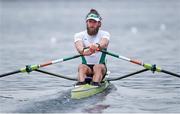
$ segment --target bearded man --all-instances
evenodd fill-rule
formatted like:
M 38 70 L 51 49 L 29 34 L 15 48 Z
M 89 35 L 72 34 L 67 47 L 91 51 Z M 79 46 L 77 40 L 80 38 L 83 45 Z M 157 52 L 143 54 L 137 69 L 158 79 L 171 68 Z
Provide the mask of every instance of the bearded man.
M 100 86 L 101 84 L 101 82 L 104 78 L 106 74 L 107 69 L 106 67 L 105 60 L 106 54 L 96 50 L 106 49 L 104 50 L 106 50 L 108 46 L 110 37 L 110 35 L 108 32 L 98 29 L 100 28 L 102 23 L 102 19 L 98 12 L 94 9 L 91 9 L 89 13 L 87 14 L 86 18 L 86 22 L 87 30 L 80 32 L 75 34 L 74 37 L 75 46 L 77 50 L 82 55 L 82 64 L 79 65 L 78 70 L 78 83 L 77 81 L 76 85 L 82 85 L 88 83 L 94 86 Z

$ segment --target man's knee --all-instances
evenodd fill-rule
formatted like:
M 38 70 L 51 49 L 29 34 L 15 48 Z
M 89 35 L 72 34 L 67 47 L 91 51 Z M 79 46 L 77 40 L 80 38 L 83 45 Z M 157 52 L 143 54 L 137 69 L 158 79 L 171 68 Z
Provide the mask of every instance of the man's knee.
M 96 71 L 105 71 L 106 69 L 105 65 L 103 64 L 96 64 L 95 66 L 94 64 L 93 70 Z
M 80 64 L 78 67 L 78 71 L 81 71 L 86 70 L 86 66 L 84 64 Z

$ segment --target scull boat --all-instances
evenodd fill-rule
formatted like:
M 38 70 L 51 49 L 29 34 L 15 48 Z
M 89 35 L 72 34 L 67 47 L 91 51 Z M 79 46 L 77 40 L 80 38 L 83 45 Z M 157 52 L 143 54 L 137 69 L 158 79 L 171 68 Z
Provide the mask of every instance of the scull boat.
M 102 92 L 107 89 L 110 84 L 109 81 L 105 80 L 106 81 L 102 81 L 100 86 L 95 86 L 88 84 L 77 86 L 74 87 L 71 91 L 71 98 L 74 99 L 79 99 L 89 97 Z

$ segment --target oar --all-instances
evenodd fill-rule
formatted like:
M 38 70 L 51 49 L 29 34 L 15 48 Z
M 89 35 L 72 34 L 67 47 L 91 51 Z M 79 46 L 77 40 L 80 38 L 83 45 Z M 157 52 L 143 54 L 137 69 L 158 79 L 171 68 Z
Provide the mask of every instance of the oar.
M 28 65 L 24 68 L 22 68 L 18 70 L 6 73 L 0 75 L 0 78 L 3 77 L 18 73 L 24 72 L 28 72 L 28 73 L 35 70 L 40 68 L 43 67 L 54 64 L 59 63 L 65 61 L 66 61 L 80 57 L 82 55 L 75 55 L 70 57 L 64 58 L 63 58 L 51 61 L 41 64 L 29 65 Z
M 149 70 L 147 69 L 143 69 L 138 71 L 137 71 L 126 75 L 114 78 L 107 78 L 108 81 L 114 81 L 123 79 L 134 75 L 137 74 L 147 71 Z
M 154 65 L 150 64 L 147 64 L 141 61 L 128 58 L 117 54 L 115 54 L 111 52 L 103 50 L 99 50 L 104 53 L 112 56 L 126 61 L 136 64 L 142 66 L 147 69 L 152 70 L 154 73 L 154 71 L 161 72 L 175 76 L 180 78 L 180 75 L 172 72 L 168 71 L 156 66 L 154 63 Z
M 70 76 L 66 76 L 58 74 L 57 74 L 50 72 L 38 69 L 35 70 L 35 71 L 46 74 L 53 76 L 58 77 L 69 80 L 76 81 L 77 81 L 77 78 L 71 78 Z

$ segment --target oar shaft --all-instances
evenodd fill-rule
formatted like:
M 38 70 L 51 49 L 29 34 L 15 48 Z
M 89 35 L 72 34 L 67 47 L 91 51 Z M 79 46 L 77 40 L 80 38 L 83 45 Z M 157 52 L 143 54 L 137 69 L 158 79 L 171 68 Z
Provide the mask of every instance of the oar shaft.
M 110 81 L 114 81 L 126 78 L 134 75 L 137 74 L 147 71 L 149 70 L 147 69 L 142 69 L 144 70 L 137 71 L 123 76 L 115 78 L 109 78 L 106 80 Z
M 0 78 L 3 77 L 14 74 L 22 72 L 30 72 L 37 69 L 41 67 L 43 67 L 53 64 L 59 63 L 65 61 L 66 61 L 77 58 L 83 55 L 75 55 L 70 57 L 58 59 L 56 60 L 50 61 L 46 63 L 42 64 L 28 65 L 24 68 L 18 69 L 20 70 L 13 71 L 8 73 L 0 74 Z
M 49 72 L 42 70 L 39 69 L 35 70 L 35 71 L 47 74 L 49 75 L 58 77 L 70 80 L 74 81 L 78 81 L 77 80 L 76 78 L 72 78 L 68 76 L 64 76 L 62 75 Z
M 20 70 L 16 70 L 16 71 L 9 72 L 9 73 L 2 74 L 1 73 L 0 78 L 3 77 L 8 76 L 14 74 L 22 72 Z
M 48 63 L 40 64 L 39 67 L 49 66 L 47 65 L 49 65 L 58 63 L 66 61 L 77 58 L 83 55 L 75 55 L 75 56 L 64 58 L 59 59 L 47 62 Z
M 113 53 L 103 50 L 100 51 L 102 52 L 109 55 L 117 58 L 120 59 L 130 62 L 136 64 L 143 66 L 143 62 L 137 60 L 133 60 L 129 58 L 119 55 Z
M 130 62 L 134 64 L 136 64 L 142 66 L 147 69 L 152 70 L 153 65 L 149 64 L 146 64 L 141 61 L 133 59 L 128 58 L 123 56 L 112 53 L 104 50 L 101 50 L 101 52 L 105 53 L 112 56 L 117 58 L 120 59 Z M 160 67 L 156 67 L 156 69 L 155 69 L 158 73 L 159 71 L 160 73 L 161 69 Z
M 162 69 L 161 72 L 172 75 L 176 77 L 180 78 L 180 75 L 178 74 L 176 74 L 172 72 L 168 71 Z
M 112 56 L 123 60 L 130 61 L 130 59 L 126 57 L 115 54 L 104 50 L 101 50 L 101 52 L 105 53 Z
M 112 56 L 120 59 L 125 60 L 138 65 L 142 66 L 147 69 L 152 70 L 154 73 L 154 71 L 161 72 L 172 75 L 178 77 L 180 77 L 180 75 L 175 73 L 173 73 L 169 71 L 164 70 L 159 67 L 155 65 L 149 64 L 147 64 L 141 61 L 137 60 L 130 59 L 126 57 L 115 54 L 104 50 L 99 50 L 104 53 Z

